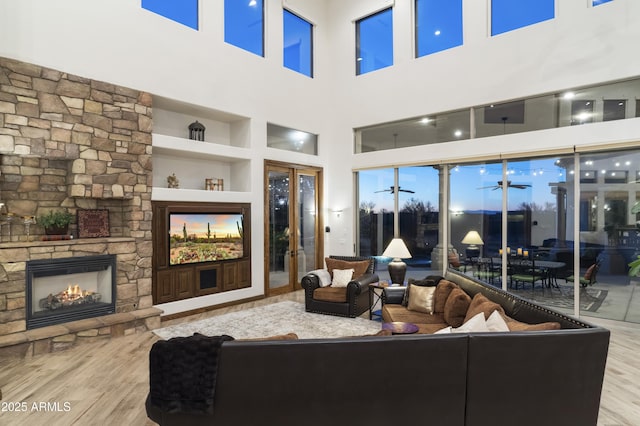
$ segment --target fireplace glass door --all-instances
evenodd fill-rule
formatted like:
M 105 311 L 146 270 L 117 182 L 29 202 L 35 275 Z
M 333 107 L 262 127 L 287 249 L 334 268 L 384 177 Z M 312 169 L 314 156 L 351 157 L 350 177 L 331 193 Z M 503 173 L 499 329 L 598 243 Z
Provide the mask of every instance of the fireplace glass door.
M 26 269 L 27 277 L 27 329 L 34 328 L 114 313 L 115 308 L 116 261 L 114 255 L 78 257 L 61 259 L 28 261 Z

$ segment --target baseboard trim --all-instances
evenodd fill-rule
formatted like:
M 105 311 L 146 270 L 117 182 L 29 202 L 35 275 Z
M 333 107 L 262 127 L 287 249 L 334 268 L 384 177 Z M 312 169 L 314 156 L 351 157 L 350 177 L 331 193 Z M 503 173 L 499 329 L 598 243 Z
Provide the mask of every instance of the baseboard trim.
M 161 322 L 163 322 L 186 317 L 194 315 L 200 314 L 219 309 L 254 301 L 260 300 L 265 298 L 264 294 L 252 297 L 224 303 L 218 304 L 177 313 L 164 316 L 161 316 Z

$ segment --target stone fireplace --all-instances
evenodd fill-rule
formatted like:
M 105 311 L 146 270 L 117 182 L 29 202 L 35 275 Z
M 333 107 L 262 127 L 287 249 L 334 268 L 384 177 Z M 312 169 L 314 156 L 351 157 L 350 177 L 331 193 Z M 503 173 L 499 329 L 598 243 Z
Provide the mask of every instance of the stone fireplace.
M 35 260 L 26 262 L 26 328 L 30 329 L 115 313 L 116 287 L 116 255 L 98 255 L 47 260 Z
M 0 201 L 3 205 L 0 230 L 0 351 L 10 345 L 22 355 L 43 352 L 74 343 L 77 339 L 126 334 L 159 325 L 159 310 L 152 307 L 152 269 L 151 206 L 152 170 L 151 155 L 152 99 L 148 93 L 31 64 L 0 57 Z M 27 288 L 27 264 L 51 260 L 110 255 L 115 257 L 115 288 L 111 294 L 110 308 L 93 319 L 79 319 L 71 315 L 57 325 L 40 325 L 37 318 L 44 313 L 28 310 L 48 296 L 64 298 L 64 289 L 48 289 L 45 296 L 36 295 Z M 74 215 L 84 209 L 108 210 L 109 237 L 78 238 L 77 220 L 71 224 L 68 239 L 61 241 L 45 241 L 43 227 L 29 220 L 53 210 L 66 210 Z

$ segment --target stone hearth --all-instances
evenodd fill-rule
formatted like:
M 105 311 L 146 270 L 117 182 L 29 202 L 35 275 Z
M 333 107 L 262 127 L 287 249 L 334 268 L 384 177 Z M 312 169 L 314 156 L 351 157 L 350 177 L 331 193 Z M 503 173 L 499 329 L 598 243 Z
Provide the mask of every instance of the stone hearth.
M 156 321 L 138 319 L 157 317 L 160 312 L 152 307 L 151 181 L 152 177 L 151 149 L 152 101 L 151 94 L 10 59 L 0 58 L 0 201 L 7 207 L 11 224 L 0 227 L 0 348 L 19 342 L 47 341 L 82 331 L 86 334 L 107 335 L 106 324 L 127 323 L 136 330 L 153 326 Z M 117 289 L 116 314 L 93 321 L 87 320 L 73 322 L 71 328 L 61 334 L 63 325 L 26 331 L 25 266 L 27 260 L 96 255 L 114 253 L 117 257 Z M 70 232 L 74 239 L 62 241 L 41 241 L 44 231 L 38 224 L 25 226 L 24 219 L 33 216 L 37 217 L 49 211 L 65 209 L 74 214 L 81 209 L 105 209 L 109 211 L 109 238 L 77 239 L 77 223 L 71 223 Z M 32 354 L 54 346 L 41 344 L 37 348 L 30 346 Z M 70 342 L 77 338 L 65 337 Z M 92 324 L 76 325 L 88 321 Z

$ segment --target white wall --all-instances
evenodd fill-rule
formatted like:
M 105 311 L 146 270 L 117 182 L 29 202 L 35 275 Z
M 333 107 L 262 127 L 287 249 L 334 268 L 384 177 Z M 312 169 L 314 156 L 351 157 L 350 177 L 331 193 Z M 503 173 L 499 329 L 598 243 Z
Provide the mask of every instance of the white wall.
M 425 57 L 414 59 L 412 1 L 395 1 L 394 12 L 394 66 L 355 77 L 355 20 L 394 3 L 394 0 L 266 0 L 266 54 L 264 59 L 223 42 L 223 1 L 201 1 L 200 31 L 196 31 L 142 9 L 138 0 L 0 0 L 0 56 L 8 57 L 251 118 L 253 179 L 252 198 L 255 230 L 262 229 L 263 211 L 261 166 L 265 158 L 325 167 L 326 210 L 343 210 L 340 215 L 324 212 L 332 233 L 325 235 L 325 254 L 352 254 L 354 241 L 353 169 L 434 162 L 554 148 L 640 140 L 640 119 L 627 120 L 552 130 L 458 142 L 353 155 L 353 128 L 598 83 L 640 75 L 640 56 L 636 54 L 640 31 L 640 2 L 636 0 L 617 0 L 592 9 L 587 0 L 557 0 L 556 19 L 489 38 L 487 0 L 464 0 L 464 45 Z M 313 80 L 282 67 L 282 4 L 316 24 Z M 312 156 L 266 148 L 266 122 L 319 134 L 319 156 Z M 263 294 L 263 235 L 253 231 L 253 287 L 242 296 Z

